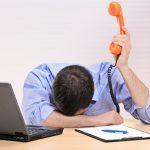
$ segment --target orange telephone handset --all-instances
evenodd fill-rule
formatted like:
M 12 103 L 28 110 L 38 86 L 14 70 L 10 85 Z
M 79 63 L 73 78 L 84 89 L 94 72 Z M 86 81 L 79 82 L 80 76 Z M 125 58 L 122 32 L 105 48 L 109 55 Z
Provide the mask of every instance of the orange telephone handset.
M 109 6 L 108 10 L 110 14 L 110 15 L 115 16 L 116 16 L 119 26 L 120 34 L 125 34 L 123 30 L 122 31 L 122 26 L 124 26 L 124 21 L 123 16 L 122 9 L 120 4 L 116 2 L 111 2 Z M 120 45 L 113 43 L 111 43 L 109 48 L 111 53 L 115 55 L 119 55 L 121 53 L 122 47 Z

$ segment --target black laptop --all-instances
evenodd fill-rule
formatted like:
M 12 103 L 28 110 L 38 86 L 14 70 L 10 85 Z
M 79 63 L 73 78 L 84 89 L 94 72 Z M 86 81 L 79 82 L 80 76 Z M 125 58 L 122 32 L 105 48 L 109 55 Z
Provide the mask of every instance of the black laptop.
M 0 83 L 0 139 L 6 140 L 19 141 L 26 142 L 43 138 L 62 134 L 63 130 L 64 129 L 54 129 L 42 126 L 37 126 L 25 125 L 25 123 L 22 115 L 20 110 L 14 93 L 12 88 L 11 84 L 7 83 Z

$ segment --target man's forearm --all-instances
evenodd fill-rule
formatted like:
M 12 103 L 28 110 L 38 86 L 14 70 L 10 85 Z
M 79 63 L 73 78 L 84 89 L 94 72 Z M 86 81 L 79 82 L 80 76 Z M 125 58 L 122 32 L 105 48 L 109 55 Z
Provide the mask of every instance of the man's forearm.
M 51 114 L 50 114 L 48 118 L 44 121 L 42 125 L 57 128 L 63 128 L 68 127 L 66 128 L 82 127 L 99 126 L 112 125 L 117 125 L 123 123 L 123 119 L 118 113 L 114 111 L 110 111 L 96 116 L 88 116 L 84 115 L 72 116 L 65 116 L 55 111 Z
M 142 107 L 146 106 L 148 102 L 149 92 L 148 88 L 144 85 L 145 84 L 141 81 L 140 80 L 128 66 L 126 65 L 127 66 L 119 67 L 118 67 L 126 83 L 132 97 L 133 101 L 137 104 Z
M 55 128 L 69 128 L 82 127 L 99 126 L 112 125 L 117 125 L 123 123 L 123 119 L 118 113 L 114 111 L 110 111 L 96 116 L 88 116 L 84 115 L 72 116 L 65 116 L 55 111 L 51 114 L 50 114 L 48 118 L 44 121 L 42 125 L 45 126 L 47 126 Z
M 45 126 L 48 126 L 56 128 L 63 128 L 67 127 L 69 128 L 78 127 L 93 126 L 94 126 L 93 119 L 92 121 L 92 116 L 86 116 L 82 115 L 74 116 L 66 116 L 59 113 L 55 111 L 43 122 L 44 127 Z

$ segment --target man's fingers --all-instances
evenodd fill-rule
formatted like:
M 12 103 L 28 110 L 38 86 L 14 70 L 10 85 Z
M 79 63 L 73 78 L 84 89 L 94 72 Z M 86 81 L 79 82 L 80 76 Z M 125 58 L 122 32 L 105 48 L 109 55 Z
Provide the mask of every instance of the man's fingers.
M 130 39 L 126 36 L 128 35 L 115 35 L 112 39 L 113 42 L 121 41 L 124 42 L 128 42 Z
M 115 124 L 122 124 L 123 122 L 123 117 L 121 115 L 117 114 L 115 118 Z
M 120 39 L 116 38 L 111 41 L 113 42 L 121 42 L 126 43 L 128 41 L 126 39 L 122 39 L 118 38 Z
M 118 42 L 112 42 L 119 45 L 123 47 L 125 46 L 125 43 L 121 41 L 116 41 Z
M 123 26 L 122 29 L 128 37 L 130 37 L 130 33 L 129 32 L 125 26 Z
M 119 117 L 119 122 L 122 123 L 124 122 L 124 120 L 122 116 L 120 114 Z
M 123 34 L 125 35 L 119 34 L 118 35 L 114 35 L 113 38 L 123 38 L 123 39 L 127 37 L 127 35 Z

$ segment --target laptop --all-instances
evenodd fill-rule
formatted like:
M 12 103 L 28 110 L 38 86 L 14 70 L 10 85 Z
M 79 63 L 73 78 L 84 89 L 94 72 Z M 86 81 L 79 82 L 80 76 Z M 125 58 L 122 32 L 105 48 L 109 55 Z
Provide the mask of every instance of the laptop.
M 10 83 L 0 83 L 0 139 L 4 140 L 8 140 L 26 142 L 44 138 L 62 134 L 63 130 L 64 129 L 54 129 L 44 126 L 39 126 L 25 125 L 25 123 L 22 115 L 20 110 L 14 93 L 12 87 Z

